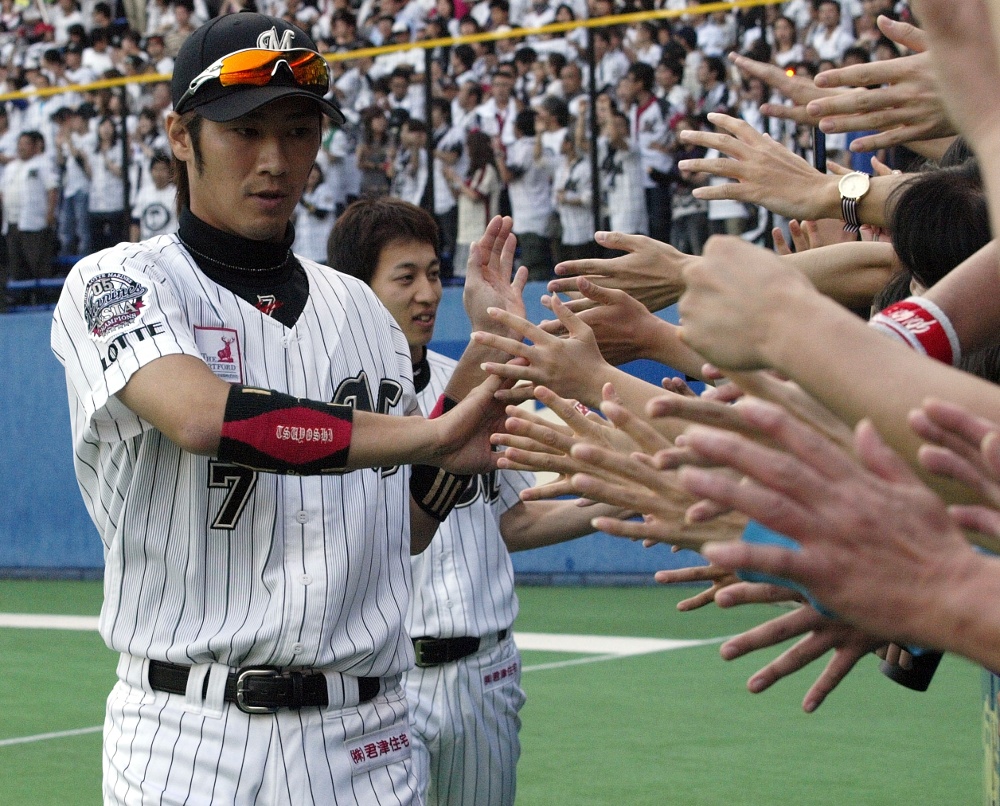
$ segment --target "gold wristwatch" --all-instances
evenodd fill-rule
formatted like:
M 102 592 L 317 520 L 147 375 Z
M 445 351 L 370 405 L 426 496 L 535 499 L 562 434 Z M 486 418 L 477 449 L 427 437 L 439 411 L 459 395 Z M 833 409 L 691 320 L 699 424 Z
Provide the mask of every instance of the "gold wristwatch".
M 861 223 L 858 216 L 858 203 L 868 192 L 870 188 L 870 175 L 855 171 L 842 176 L 838 184 L 841 200 L 842 212 L 845 223 L 844 230 L 848 232 L 858 232 Z

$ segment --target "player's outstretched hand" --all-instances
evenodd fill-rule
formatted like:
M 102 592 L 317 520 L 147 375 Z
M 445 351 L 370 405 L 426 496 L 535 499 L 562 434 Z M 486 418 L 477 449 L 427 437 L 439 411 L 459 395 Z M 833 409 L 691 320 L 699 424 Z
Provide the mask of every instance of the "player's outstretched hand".
M 694 425 L 686 434 L 687 446 L 713 462 L 736 470 L 750 479 L 737 483 L 730 475 L 688 466 L 680 471 L 680 481 L 689 492 L 733 508 L 802 544 L 799 551 L 740 542 L 707 545 L 702 551 L 709 560 L 724 567 L 746 569 L 789 579 L 806 587 L 826 607 L 870 634 L 927 647 L 941 647 L 955 626 L 937 621 L 938 611 L 928 612 L 928 603 L 952 594 L 952 580 L 976 578 L 978 557 L 949 516 L 946 506 L 881 439 L 867 420 L 855 429 L 854 456 L 773 404 L 750 400 L 738 408 L 741 418 L 770 436 L 781 449 L 766 447 L 734 433 Z
M 513 265 L 517 242 L 512 230 L 513 223 L 510 217 L 493 216 L 480 240 L 471 245 L 463 293 L 463 304 L 472 324 L 472 330 L 491 330 L 497 328 L 498 321 L 486 313 L 489 307 L 498 307 L 520 317 L 526 316 L 523 298 L 523 292 L 528 276 L 527 268 L 523 267 L 514 272 Z
M 694 188 L 693 193 L 698 199 L 715 200 L 728 199 L 761 205 L 778 214 L 790 218 L 816 220 L 824 216 L 823 201 L 829 190 L 838 180 L 817 170 L 805 160 L 768 136 L 760 133 L 744 120 L 720 113 L 709 113 L 708 120 L 718 131 L 686 130 L 679 135 L 682 143 L 718 150 L 724 157 L 681 160 L 677 165 L 681 170 L 711 174 L 736 181 Z
M 559 277 L 548 284 L 548 290 L 553 293 L 572 293 L 578 290 L 573 277 L 585 276 L 592 282 L 602 287 L 622 290 L 640 302 L 650 311 L 658 311 L 676 302 L 684 288 L 681 278 L 682 269 L 689 262 L 697 262 L 700 258 L 682 253 L 670 245 L 643 235 L 600 231 L 595 234 L 595 241 L 606 248 L 627 253 L 613 258 L 566 261 L 557 264 L 554 270 Z M 571 311 L 579 311 L 592 307 L 597 303 L 585 297 L 568 302 Z
M 832 649 L 833 654 L 823 671 L 805 695 L 802 706 L 807 713 L 815 711 L 858 662 L 885 642 L 847 624 L 825 617 L 807 604 L 793 610 L 726 641 L 719 649 L 723 659 L 732 660 L 757 650 L 774 646 L 791 638 L 801 636 L 800 640 L 749 678 L 746 688 L 753 693 L 763 692 L 778 681 L 803 669 Z M 726 593 L 732 605 L 739 596 L 739 603 L 774 601 L 767 590 L 776 586 L 741 583 L 719 593 Z M 755 588 L 761 588 L 765 598 L 756 596 Z M 787 600 L 788 588 L 779 589 Z
M 497 454 L 493 451 L 491 440 L 494 434 L 503 430 L 504 408 L 496 399 L 497 392 L 505 382 L 494 376 L 488 376 L 480 385 L 474 388 L 450 411 L 428 422 L 435 428 L 437 452 L 425 462 L 458 474 L 475 474 L 488 472 L 496 468 Z

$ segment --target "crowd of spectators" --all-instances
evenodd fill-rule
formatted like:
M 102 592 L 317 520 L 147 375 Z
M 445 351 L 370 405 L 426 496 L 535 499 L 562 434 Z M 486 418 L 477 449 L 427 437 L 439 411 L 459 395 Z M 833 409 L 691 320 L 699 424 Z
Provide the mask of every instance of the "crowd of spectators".
M 41 90 L 116 77 L 171 74 L 173 57 L 186 36 L 207 18 L 248 7 L 285 18 L 309 32 L 325 52 L 338 53 L 374 46 L 415 43 L 391 53 L 332 61 L 334 94 L 348 121 L 326 131 L 314 179 L 296 218 L 296 251 L 322 257 L 333 220 L 354 197 L 390 193 L 432 210 L 441 230 L 445 277 L 462 277 L 469 242 L 495 212 L 512 213 L 520 258 L 535 279 L 547 279 L 558 260 L 604 254 L 591 237 L 597 228 L 647 234 L 698 255 L 710 233 L 742 234 L 749 242 L 770 243 L 771 225 L 786 223 L 754 204 L 699 200 L 693 188 L 727 180 L 677 169 L 677 160 L 705 154 L 679 143 L 678 131 L 710 128 L 706 115 L 717 110 L 736 115 L 806 157 L 812 152 L 812 128 L 762 114 L 761 103 L 785 103 L 776 89 L 735 69 L 724 57 L 733 50 L 804 76 L 834 66 L 897 57 L 902 50 L 874 27 L 877 14 L 908 17 L 907 3 L 890 0 L 801 0 L 726 12 L 698 13 L 699 0 L 535 0 L 436 0 L 173 0 L 87 0 L 25 6 L 0 1 L 0 92 Z M 171 161 L 162 123 L 171 106 L 167 83 L 151 80 L 116 88 L 34 95 L 0 104 L 0 165 L 4 166 L 2 277 L 0 307 L 39 299 L 29 281 L 63 275 L 76 257 L 132 237 L 173 231 L 172 183 L 153 167 Z M 657 8 L 685 13 L 679 17 L 594 29 L 593 96 L 585 30 L 517 36 L 515 29 Z M 429 63 L 417 42 L 446 36 L 507 31 L 511 37 L 433 49 Z M 867 156 L 849 153 L 844 134 L 826 138 L 827 155 L 871 171 Z M 426 98 L 425 66 L 429 64 L 432 95 Z

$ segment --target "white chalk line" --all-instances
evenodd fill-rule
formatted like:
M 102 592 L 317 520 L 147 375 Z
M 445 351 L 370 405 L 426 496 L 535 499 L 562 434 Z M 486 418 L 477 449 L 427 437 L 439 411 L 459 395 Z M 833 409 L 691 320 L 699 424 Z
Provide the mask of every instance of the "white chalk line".
M 543 671 L 601 662 L 639 655 L 721 643 L 728 637 L 683 640 L 617 636 L 563 634 L 522 632 L 514 632 L 515 640 L 520 650 L 577 653 L 590 656 L 524 666 L 522 672 Z M 0 613 L 0 628 L 51 629 L 93 631 L 98 627 L 98 617 Z M 0 748 L 63 738 L 70 738 L 102 731 L 102 725 L 5 739 L 0 740 Z

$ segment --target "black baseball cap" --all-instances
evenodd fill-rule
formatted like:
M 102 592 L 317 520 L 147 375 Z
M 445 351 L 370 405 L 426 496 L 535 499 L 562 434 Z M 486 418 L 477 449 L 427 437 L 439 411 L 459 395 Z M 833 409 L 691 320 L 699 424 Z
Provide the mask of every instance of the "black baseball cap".
M 174 110 L 178 112 L 196 111 L 205 118 L 217 122 L 233 120 L 277 99 L 289 97 L 305 97 L 316 101 L 323 113 L 339 124 L 344 123 L 344 116 L 338 107 L 315 88 L 297 84 L 290 70 L 279 68 L 269 83 L 263 86 L 236 85 L 225 87 L 216 79 L 207 81 L 178 108 L 192 81 L 217 60 L 239 50 L 258 48 L 282 50 L 291 48 L 317 50 L 315 43 L 305 32 L 281 19 L 253 12 L 240 12 L 215 18 L 195 30 L 184 42 L 175 59 L 171 84 L 171 93 Z

